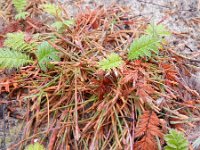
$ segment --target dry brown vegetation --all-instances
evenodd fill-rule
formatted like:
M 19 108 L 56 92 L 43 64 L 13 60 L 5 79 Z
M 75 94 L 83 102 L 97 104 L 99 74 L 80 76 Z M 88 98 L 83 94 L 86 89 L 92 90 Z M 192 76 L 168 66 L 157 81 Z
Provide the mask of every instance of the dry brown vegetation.
M 44 40 L 49 42 L 52 46 L 60 52 L 61 61 L 51 63 L 55 66 L 44 73 L 38 66 L 36 59 L 32 65 L 28 65 L 17 70 L 6 76 L 0 78 L 1 81 L 0 92 L 8 92 L 10 99 L 16 98 L 18 102 L 17 106 L 13 108 L 9 111 L 14 112 L 16 107 L 27 110 L 25 115 L 17 117 L 24 120 L 23 137 L 21 141 L 10 147 L 10 149 L 19 149 L 37 139 L 43 144 L 47 146 L 49 150 L 80 149 L 120 149 L 151 150 L 158 149 L 158 143 L 162 146 L 164 143 L 163 136 L 167 131 L 169 127 L 178 129 L 183 131 L 182 124 L 186 123 L 189 125 L 198 118 L 199 112 L 199 94 L 188 86 L 184 81 L 184 76 L 189 76 L 193 70 L 188 65 L 188 60 L 179 55 L 170 48 L 166 43 L 160 51 L 158 55 L 155 55 L 150 58 L 143 58 L 131 61 L 127 59 L 127 53 L 132 42 L 142 34 L 151 20 L 130 13 L 129 9 L 114 5 L 107 8 L 102 7 L 80 10 L 78 14 L 74 17 L 75 22 L 74 26 L 66 27 L 62 33 L 58 32 L 53 28 L 38 20 L 36 16 L 43 14 L 37 3 L 31 2 L 27 8 L 31 15 L 24 20 L 9 22 L 1 33 L 0 42 L 3 47 L 6 33 L 21 31 L 25 32 L 27 36 L 25 40 L 31 41 L 34 34 L 40 33 L 41 37 L 37 42 L 39 43 Z M 119 54 L 122 58 L 124 62 L 122 66 L 108 71 L 100 70 L 98 63 L 104 58 L 112 52 Z M 57 17 L 57 20 L 70 19 L 65 9 L 60 6 L 64 12 L 62 18 Z M 8 101 L 1 101 L 1 103 L 6 103 L 12 106 L 12 103 Z M 50 40 L 52 36 L 56 37 L 54 41 Z M 6 16 L 9 21 L 13 16 Z

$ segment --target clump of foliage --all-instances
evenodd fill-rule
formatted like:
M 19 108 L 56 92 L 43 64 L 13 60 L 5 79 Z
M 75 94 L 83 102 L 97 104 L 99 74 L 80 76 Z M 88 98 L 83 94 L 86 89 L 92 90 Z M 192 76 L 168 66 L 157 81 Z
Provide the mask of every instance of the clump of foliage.
M 1 50 L 0 48 L 0 68 L 7 68 L 9 69 L 14 68 L 18 68 L 25 65 L 32 63 L 33 63 L 32 59 L 27 55 L 17 51 L 11 50 L 6 48 L 2 48 Z
M 37 142 L 33 143 L 35 144 L 30 144 L 27 146 L 26 146 L 25 150 L 45 150 L 44 146 Z
M 183 133 L 177 131 L 177 130 L 172 129 L 168 132 L 170 133 L 166 135 L 165 136 L 164 138 L 167 144 L 164 149 L 167 150 L 188 150 L 189 144 L 189 143 L 184 136 Z
M 165 36 L 170 34 L 163 25 L 144 25 L 140 18 L 127 15 L 129 10 L 116 6 L 106 8 L 98 7 L 93 10 L 87 9 L 83 11 L 79 10 L 74 18 L 69 17 L 61 4 L 59 5 L 41 2 L 37 6 L 34 2 L 34 9 L 29 12 L 33 13 L 25 20 L 18 21 L 17 24 L 24 27 L 22 28 L 7 27 L 8 34 L 5 34 L 5 38 L 4 45 L 0 52 L 0 64 L 1 68 L 6 69 L 15 67 L 20 69 L 12 76 L 4 78 L 0 87 L 0 92 L 10 92 L 14 91 L 17 93 L 11 93 L 10 97 L 17 95 L 14 99 L 19 99 L 20 104 L 28 105 L 27 110 L 28 115 L 24 116 L 26 123 L 24 128 L 23 141 L 11 147 L 13 149 L 23 149 L 23 147 L 32 141 L 31 137 L 37 138 L 41 143 L 46 143 L 45 147 L 49 149 L 128 149 L 143 150 L 150 149 L 154 150 L 158 147 L 164 147 L 164 128 L 167 128 L 171 122 L 167 122 L 174 119 L 178 122 L 186 122 L 189 120 L 187 114 L 197 110 L 196 104 L 199 99 L 197 93 L 185 84 L 180 72 L 188 73 L 187 62 L 181 57 L 179 58 L 174 52 L 165 48 L 164 43 Z M 38 18 L 45 13 L 50 14 L 55 23 L 49 22 L 37 21 L 32 18 L 36 14 Z M 39 36 L 35 39 L 26 39 L 27 31 L 32 38 L 39 32 Z M 189 105 L 192 103 L 192 107 L 187 107 L 184 105 L 184 109 L 178 109 L 183 107 L 184 101 Z M 192 102 L 188 104 L 188 99 L 192 99 Z M 171 141 L 166 140 L 169 147 Z M 23 90 L 29 93 L 22 93 Z M 142 19 L 146 23 L 148 20 Z M 15 33 L 8 33 L 11 31 Z M 37 12 L 33 11 L 41 10 Z
M 62 33 L 65 29 L 66 27 L 70 27 L 74 25 L 75 24 L 73 19 L 68 19 L 70 20 L 58 21 L 57 21 L 51 24 L 51 27 L 55 28 L 59 33 Z
M 150 58 L 151 57 L 151 53 L 152 51 L 156 53 L 158 53 L 158 50 L 160 46 L 160 42 L 161 42 L 160 40 L 150 35 L 149 36 L 145 35 L 142 36 L 138 39 L 137 39 L 131 44 L 129 53 L 128 54 L 128 58 L 129 60 L 140 59 L 138 58 L 146 56 Z
M 15 50 L 17 51 L 24 52 L 28 52 L 33 51 L 36 46 L 36 44 L 31 42 L 26 42 L 25 39 L 25 34 L 22 32 L 17 32 L 13 33 L 9 33 L 5 36 L 7 37 L 4 43 L 4 46 Z
M 111 53 L 113 54 L 108 55 L 106 59 L 101 60 L 99 63 L 100 68 L 104 70 L 109 70 L 120 66 L 122 63 L 123 62 L 121 57 L 117 54 L 115 53 Z
M 51 66 L 50 63 L 52 61 L 59 61 L 60 59 L 58 55 L 58 51 L 52 47 L 49 43 L 45 41 L 46 42 L 42 42 L 38 47 L 37 52 L 36 50 L 36 55 L 38 59 L 38 63 L 40 67 L 43 71 L 47 71 L 47 68 Z
M 0 59 L 1 57 L 0 63 L 0 67 L 3 68 L 18 68 L 28 64 L 33 63 L 33 61 L 30 57 L 30 55 L 31 53 L 35 55 L 36 55 L 38 63 L 38 64 L 43 71 L 47 71 L 47 68 L 54 66 L 50 64 L 50 62 L 55 61 L 59 61 L 60 59 L 58 55 L 58 51 L 53 48 L 47 41 L 42 42 L 38 47 L 36 51 L 35 49 L 37 44 L 34 42 L 26 42 L 25 40 L 25 36 L 23 32 L 16 32 L 14 33 L 8 33 L 7 36 L 6 41 L 5 39 L 4 44 L 5 48 L 0 49 Z
M 25 11 L 25 9 L 27 5 L 27 1 L 25 0 L 12 0 L 13 3 L 15 7 L 18 14 L 15 16 L 15 19 L 20 20 L 21 19 L 25 19 L 29 14 L 29 13 Z
M 163 26 L 165 25 L 159 24 L 157 25 L 153 24 L 149 24 L 147 27 L 147 29 L 145 31 L 146 34 L 148 35 L 160 37 L 160 38 L 164 36 L 165 38 L 165 36 L 169 36 L 172 34 L 168 31 L 170 30 L 168 30 Z
M 161 48 L 162 40 L 163 42 L 163 37 L 170 35 L 170 32 L 162 25 L 149 25 L 145 31 L 145 33 L 148 35 L 143 35 L 139 38 L 133 41 L 130 47 L 130 49 L 128 53 L 128 58 L 129 60 L 133 60 L 138 59 L 143 57 L 147 57 L 151 58 L 152 52 L 158 54 L 159 50 L 157 49 Z M 122 61 L 121 60 L 120 56 L 119 56 L 116 54 L 112 54 L 106 59 L 102 60 L 99 64 L 101 69 L 106 70 L 108 70 L 120 66 Z
M 138 59 L 145 56 L 150 58 L 151 57 L 151 53 L 153 52 L 157 54 L 158 54 L 158 49 L 161 48 L 162 38 L 171 34 L 170 33 L 163 25 L 149 25 L 145 31 L 145 33 L 148 35 L 143 35 L 139 38 L 133 41 L 133 42 L 130 47 L 130 49 L 128 55 L 128 59 L 131 60 Z
M 51 3 L 45 3 L 47 4 L 42 4 L 41 7 L 43 10 L 45 12 L 51 15 L 59 17 L 61 16 L 62 11 L 59 7 L 58 5 Z
M 33 63 L 33 61 L 30 57 L 30 56 L 25 53 L 32 51 L 34 48 L 35 44 L 33 43 L 29 43 L 25 42 L 25 36 L 23 32 L 17 32 L 15 33 L 8 33 L 7 36 L 6 41 L 5 39 L 4 45 L 5 47 L 0 49 L 0 59 L 1 57 L 0 63 L 0 67 L 3 68 L 18 68 L 25 65 L 32 63 Z
M 149 25 L 145 31 L 145 33 L 148 35 L 144 35 L 137 39 L 132 42 L 128 55 L 128 59 L 131 60 L 138 59 L 143 57 L 147 57 L 151 58 L 152 52 L 158 54 L 158 49 L 161 48 L 162 40 L 163 40 L 163 36 L 167 36 L 171 34 L 170 33 L 163 25 Z M 105 70 L 109 70 L 113 68 L 118 67 L 122 64 L 122 59 L 118 55 L 113 53 L 106 59 L 105 59 L 100 62 L 99 63 L 101 69 Z

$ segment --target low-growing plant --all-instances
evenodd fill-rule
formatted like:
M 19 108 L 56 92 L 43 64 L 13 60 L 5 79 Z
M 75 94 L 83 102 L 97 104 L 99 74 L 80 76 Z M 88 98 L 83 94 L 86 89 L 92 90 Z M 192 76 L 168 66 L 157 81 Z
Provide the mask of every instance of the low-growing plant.
M 56 17 L 60 17 L 62 13 L 62 10 L 60 9 L 58 5 L 51 3 L 45 3 L 47 4 L 42 4 L 41 7 L 43 11 L 51 15 Z
M 21 52 L 13 50 L 6 48 L 1 48 L 0 51 L 0 68 L 5 68 L 9 69 L 14 68 L 18 68 L 20 67 L 28 64 L 33 63 L 33 60 L 27 55 Z
M 36 48 L 36 44 L 33 42 L 26 42 L 25 39 L 25 34 L 22 32 L 16 32 L 14 33 L 8 33 L 6 36 L 6 40 L 4 42 L 4 46 L 20 52 L 29 52 Z
M 99 65 L 102 70 L 109 70 L 120 66 L 122 63 L 123 62 L 121 57 L 117 54 L 115 53 L 113 53 L 109 55 L 108 54 L 107 58 L 105 58 L 99 62 Z
M 25 40 L 25 36 L 23 32 L 18 32 L 14 33 L 8 33 L 5 41 L 4 44 L 5 47 L 0 49 L 0 67 L 3 68 L 18 68 L 25 65 L 33 63 L 34 61 L 31 59 L 30 54 L 32 54 L 36 55 L 39 67 L 44 71 L 47 71 L 47 68 L 51 67 L 50 62 L 53 61 L 58 61 L 60 60 L 58 56 L 58 51 L 53 48 L 47 41 L 42 42 L 38 47 L 37 46 L 38 45 L 34 42 L 26 42 Z M 37 47 L 37 50 L 36 51 L 36 47 Z
M 133 60 L 138 59 L 142 57 L 148 57 L 150 58 L 152 54 L 151 53 L 153 52 L 157 54 L 158 54 L 158 51 L 160 47 L 161 49 L 161 45 L 163 41 L 163 37 L 170 35 L 170 33 L 164 26 L 160 24 L 161 25 L 149 25 L 145 31 L 146 35 L 143 35 L 139 38 L 133 41 L 133 42 L 130 47 L 129 53 L 128 54 L 128 58 L 129 60 Z
M 70 20 L 58 21 L 57 21 L 52 24 L 51 23 L 51 27 L 55 28 L 59 33 L 62 33 L 65 29 L 66 27 L 70 27 L 74 25 L 74 20 L 72 19 L 68 19 Z
M 25 150 L 45 150 L 44 146 L 41 144 L 37 142 L 33 144 L 28 144 L 30 145 L 26 146 Z
M 130 49 L 128 53 L 128 60 L 135 60 L 140 58 L 145 57 L 151 58 L 153 52 L 157 54 L 158 54 L 159 50 L 161 47 L 163 41 L 163 37 L 171 35 L 170 34 L 170 32 L 162 25 L 149 25 L 145 31 L 146 35 L 143 35 L 139 38 L 134 40 L 130 46 Z M 109 70 L 113 68 L 119 67 L 121 64 L 122 57 L 121 59 L 120 56 L 116 54 L 111 54 L 111 55 L 106 58 L 108 59 L 104 59 L 100 61 L 99 65 L 101 69 L 105 70 Z
M 172 129 L 169 132 L 169 134 L 166 134 L 164 138 L 167 144 L 164 149 L 167 150 L 188 150 L 188 148 L 189 144 L 187 140 L 184 136 L 183 133 L 180 132 L 176 130 Z
M 50 63 L 52 61 L 59 61 L 60 59 L 58 55 L 58 51 L 51 46 L 48 42 L 45 41 L 41 43 L 38 47 L 37 52 L 36 50 L 36 54 L 38 61 L 38 63 L 40 67 L 43 71 L 47 71 L 47 67 L 48 68 L 52 66 Z
M 29 14 L 29 13 L 25 11 L 25 9 L 27 5 L 27 1 L 25 0 L 12 0 L 14 6 L 17 12 L 17 16 L 16 14 L 15 19 L 20 20 L 21 19 L 25 19 Z
M 160 42 L 161 42 L 160 39 L 156 38 L 151 35 L 144 35 L 142 36 L 138 39 L 137 39 L 131 44 L 130 49 L 128 54 L 128 58 L 129 60 L 133 60 L 138 59 L 142 57 L 149 57 L 149 58 L 151 57 L 151 53 L 153 52 L 158 53 L 158 50 L 161 45 Z
M 152 35 L 161 37 L 165 36 L 163 37 L 167 36 L 170 36 L 171 35 L 170 31 L 165 28 L 166 27 L 161 24 L 156 25 L 154 24 L 149 24 L 146 29 L 145 32 L 145 34 L 150 35 Z
M 195 98 L 194 93 L 189 87 L 183 88 L 184 83 L 181 77 L 179 68 L 186 68 L 185 61 L 178 63 L 173 53 L 169 50 L 164 48 L 164 37 L 170 35 L 164 26 L 160 25 L 149 25 L 145 30 L 141 24 L 146 23 L 139 18 L 129 15 L 127 10 L 123 11 L 123 8 L 118 7 L 99 7 L 92 10 L 88 9 L 78 12 L 73 21 L 71 20 L 63 8 L 62 2 L 58 5 L 49 3 L 39 5 L 45 1 L 38 1 L 38 4 L 33 3 L 36 8 L 30 11 L 31 15 L 26 20 L 16 21 L 21 28 L 12 31 L 17 33 L 3 34 L 4 47 L 0 51 L 0 68 L 19 68 L 28 64 L 30 65 L 17 72 L 11 77 L 6 77 L 0 86 L 0 92 L 11 92 L 8 97 L 15 99 L 20 99 L 20 104 L 29 105 L 25 107 L 28 115 L 25 115 L 26 122 L 23 133 L 22 141 L 11 146 L 11 149 L 23 149 L 25 145 L 32 143 L 33 139 L 41 139 L 49 149 L 131 149 L 139 150 L 154 149 L 162 149 L 165 130 L 168 122 L 162 122 L 163 118 L 179 117 L 181 121 L 186 118 L 185 114 L 192 109 L 188 108 L 187 112 L 176 108 L 183 107 L 180 103 L 173 104 L 172 101 L 180 100 L 184 102 L 188 97 Z M 172 136 L 168 141 L 167 138 L 171 136 L 171 132 L 166 136 L 167 148 L 174 148 L 173 141 L 179 139 L 178 145 L 184 147 L 181 139 Z M 37 18 L 43 16 L 44 12 L 50 14 L 52 20 L 45 22 L 38 20 L 34 22 L 34 15 L 36 14 Z M 42 149 L 39 143 L 28 145 L 26 150 L 33 149 Z M 140 35 L 138 38 L 134 37 L 132 44 L 128 43 L 133 35 Z M 168 114 L 174 114 L 164 116 L 162 109 Z M 57 66 L 53 69 L 50 69 L 54 63 Z M 158 55 L 154 57 L 162 50 L 162 55 Z M 29 32 L 29 37 L 27 37 L 25 32 Z M 30 0 L 30 7 L 26 7 L 28 10 L 32 5 Z M 38 11 L 40 5 L 42 11 Z M 139 30 L 128 30 L 134 28 Z M 28 90 L 28 94 L 23 92 Z M 170 110 L 165 110 L 165 106 Z M 39 34 L 38 38 L 35 33 Z M 23 32 L 16 32 L 19 30 Z

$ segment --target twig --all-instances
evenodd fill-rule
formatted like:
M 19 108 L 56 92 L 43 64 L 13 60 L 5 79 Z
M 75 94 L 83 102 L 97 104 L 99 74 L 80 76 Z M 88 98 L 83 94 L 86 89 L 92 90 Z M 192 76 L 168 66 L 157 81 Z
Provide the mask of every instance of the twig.
M 179 54 L 176 52 L 170 49 L 169 50 L 169 51 L 176 55 L 177 56 L 178 56 L 184 59 L 188 60 L 192 62 L 195 62 L 200 63 L 200 60 L 192 59 L 180 54 Z

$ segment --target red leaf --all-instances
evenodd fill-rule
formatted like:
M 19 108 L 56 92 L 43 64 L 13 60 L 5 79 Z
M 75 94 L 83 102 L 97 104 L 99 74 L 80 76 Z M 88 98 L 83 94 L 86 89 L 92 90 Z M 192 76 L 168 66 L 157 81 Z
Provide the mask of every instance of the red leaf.
M 178 79 L 177 74 L 178 76 L 178 74 L 176 70 L 172 65 L 168 64 L 161 64 L 161 66 L 163 69 L 163 70 L 165 77 L 166 81 L 165 81 L 167 85 L 170 85 L 179 84 L 177 83 Z
M 122 74 L 126 75 L 121 79 L 120 83 L 123 84 L 125 84 L 129 82 L 132 82 L 133 84 L 133 88 L 135 86 L 136 82 L 138 79 L 138 70 L 127 70 Z
M 22 30 L 22 26 L 21 26 L 19 21 L 15 21 L 10 23 L 8 23 L 10 24 L 6 26 L 3 31 L 3 34 L 9 33 L 16 32 L 20 30 Z
M 0 47 L 3 47 L 4 39 L 3 37 L 0 37 Z

